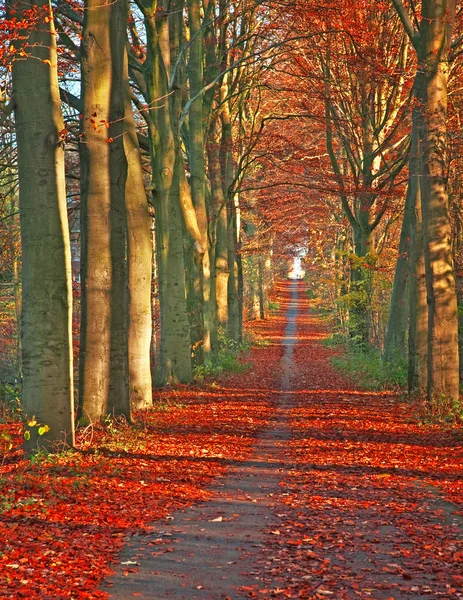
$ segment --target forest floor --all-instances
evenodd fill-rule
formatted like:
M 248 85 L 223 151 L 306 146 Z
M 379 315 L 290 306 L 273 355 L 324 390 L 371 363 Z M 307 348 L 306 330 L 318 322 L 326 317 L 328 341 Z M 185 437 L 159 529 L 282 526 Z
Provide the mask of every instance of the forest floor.
M 322 322 L 310 311 L 304 283 L 283 283 L 278 290 L 281 311 L 252 327 L 263 343 L 252 350 L 252 370 L 226 375 L 211 382 L 163 392 L 157 399 L 155 409 L 139 416 L 134 428 L 115 423 L 80 431 L 76 451 L 26 461 L 15 447 L 20 444 L 19 424 L 0 424 L 0 431 L 12 433 L 15 446 L 0 463 L 0 599 L 39 598 L 44 600 L 106 598 L 196 599 L 287 598 L 382 599 L 463 598 L 463 445 L 461 431 L 421 425 L 414 407 L 390 392 L 365 392 L 331 367 L 330 359 L 336 351 L 320 343 L 328 335 Z

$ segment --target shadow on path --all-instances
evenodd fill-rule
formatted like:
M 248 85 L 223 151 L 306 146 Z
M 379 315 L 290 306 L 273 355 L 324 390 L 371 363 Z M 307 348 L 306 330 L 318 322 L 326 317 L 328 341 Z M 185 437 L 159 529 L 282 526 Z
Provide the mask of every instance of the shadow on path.
M 330 369 L 329 353 L 319 345 L 324 333 L 316 320 L 300 313 L 306 305 L 303 284 L 297 283 L 284 287 L 286 297 L 290 293 L 279 384 L 268 390 L 278 402 L 270 427 L 262 433 L 249 460 L 231 464 L 226 477 L 211 485 L 212 499 L 173 514 L 155 523 L 152 536 L 132 536 L 118 559 L 114 575 L 102 585 L 112 600 L 125 600 L 136 597 L 158 600 L 237 600 L 245 598 L 307 598 L 410 600 L 418 598 L 463 598 L 463 554 L 461 518 L 429 480 L 461 481 L 462 470 L 456 465 L 438 473 L 408 458 L 415 452 L 449 452 L 445 447 L 439 448 L 433 435 L 419 437 L 394 407 L 392 396 L 348 389 L 348 383 Z M 252 385 L 252 373 L 245 376 Z M 303 348 L 303 361 L 297 353 Z

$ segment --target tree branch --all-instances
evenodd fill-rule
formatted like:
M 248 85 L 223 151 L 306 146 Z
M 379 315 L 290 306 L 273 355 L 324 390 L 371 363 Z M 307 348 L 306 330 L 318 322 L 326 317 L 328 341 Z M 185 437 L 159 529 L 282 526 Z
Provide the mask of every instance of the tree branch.
M 419 31 L 415 28 L 411 19 L 404 5 L 401 0 L 392 0 L 392 2 L 407 34 L 414 48 L 418 51 L 419 47 L 420 39 Z

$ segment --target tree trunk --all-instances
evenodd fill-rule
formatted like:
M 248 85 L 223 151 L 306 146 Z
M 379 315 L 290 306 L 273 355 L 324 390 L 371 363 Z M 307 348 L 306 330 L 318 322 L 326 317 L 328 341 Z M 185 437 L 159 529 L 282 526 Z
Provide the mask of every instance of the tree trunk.
M 266 309 L 267 301 L 265 285 L 264 260 L 263 255 L 259 254 L 257 261 L 258 273 L 258 285 L 259 307 L 259 315 L 260 319 L 265 319 L 266 315 Z
M 18 255 L 15 236 L 16 236 L 16 220 L 17 216 L 14 214 L 17 208 L 14 195 L 10 204 L 10 211 L 13 215 L 12 220 L 12 225 L 8 230 L 9 238 L 8 242 L 12 269 L 12 275 L 14 302 L 16 326 L 16 368 L 20 381 L 22 378 L 21 342 L 21 316 L 22 310 L 21 287 L 20 275 L 18 265 Z
M 240 294 L 240 286 L 239 273 L 240 269 L 239 265 L 240 257 L 239 251 L 240 243 L 240 217 L 239 198 L 236 193 L 229 203 L 230 211 L 229 218 L 230 222 L 228 230 L 228 249 L 229 269 L 228 292 L 228 304 L 229 308 L 228 315 L 228 335 L 230 339 L 238 343 L 242 340 L 242 294 Z
M 412 119 L 411 144 L 409 166 L 409 179 L 408 190 L 410 194 L 411 206 L 410 266 L 409 289 L 409 310 L 410 314 L 409 329 L 408 384 L 409 393 L 425 394 L 427 387 L 427 365 L 428 343 L 427 339 L 428 321 L 428 310 L 426 288 L 424 257 L 423 226 L 421 198 L 421 140 L 423 133 L 423 123 L 421 107 L 423 103 L 423 89 L 424 81 L 421 73 L 416 74 L 414 84 L 414 103 Z
M 351 285 L 350 292 L 351 296 L 350 307 L 350 334 L 355 342 L 362 348 L 368 348 L 370 340 L 371 314 L 372 276 L 366 265 L 361 264 L 361 260 L 366 258 L 372 247 L 372 232 L 369 223 L 369 213 L 365 210 L 361 210 L 358 218 L 359 224 L 353 231 L 354 237 L 354 246 L 356 258 L 360 264 L 354 264 L 351 270 Z
M 410 258 L 410 282 L 409 286 L 410 302 L 409 347 L 408 384 L 409 392 L 421 394 L 427 389 L 427 362 L 428 344 L 427 340 L 428 320 L 428 307 L 427 303 L 423 243 L 422 215 L 420 186 L 416 169 L 411 174 L 412 193 L 414 200 L 412 219 L 412 228 Z M 419 169 L 419 161 L 415 160 L 417 169 Z
M 151 295 L 152 271 L 152 249 L 149 212 L 136 127 L 133 115 L 127 68 L 125 63 L 125 84 L 126 88 L 125 105 L 125 117 L 124 148 L 128 166 L 125 198 L 126 202 L 128 234 L 128 263 L 129 309 L 128 348 L 130 399 L 133 408 L 144 409 L 152 405 L 152 383 L 150 361 L 150 351 L 152 328 Z
M 82 289 L 82 328 L 84 332 L 81 342 L 80 418 L 84 422 L 93 422 L 109 415 L 123 415 L 130 421 L 128 362 L 128 288 L 126 254 L 127 238 L 127 224 L 125 200 L 125 190 L 127 174 L 127 162 L 124 150 L 124 122 L 126 90 L 124 84 L 124 53 L 126 37 L 127 5 L 123 0 L 106 6 L 97 0 L 88 0 L 85 6 L 82 51 L 82 94 L 84 110 L 83 118 L 82 163 L 82 254 L 83 258 Z
M 221 116 L 222 132 L 220 146 L 220 157 L 222 177 L 222 184 L 226 206 L 227 228 L 227 256 L 228 260 L 227 299 L 227 318 L 228 328 L 227 333 L 230 339 L 236 342 L 241 340 L 239 300 L 237 273 L 236 251 L 239 235 L 239 210 L 238 199 L 233 190 L 234 173 L 233 156 L 233 137 L 229 95 L 228 74 L 225 74 L 220 89 L 220 99 L 222 106 Z
M 28 11 L 36 10 L 48 17 L 22 32 L 28 43 L 27 48 L 23 40 L 13 43 L 19 49 L 24 46 L 26 57 L 13 62 L 13 79 L 16 135 L 18 159 L 20 220 L 22 247 L 22 327 L 23 391 L 24 414 L 28 416 L 25 434 L 26 451 L 38 448 L 57 449 L 56 444 L 74 445 L 74 425 L 72 347 L 72 292 L 70 247 L 66 200 L 63 141 L 64 124 L 61 111 L 58 85 L 56 41 L 51 5 L 46 2 L 24 0 L 16 13 L 17 18 L 29 21 Z M 40 435 L 39 426 L 48 425 L 49 431 Z
M 409 309 L 409 295 L 410 247 L 413 208 L 415 201 L 414 195 L 416 191 L 409 178 L 405 201 L 404 212 L 399 244 L 399 254 L 394 275 L 390 309 L 385 341 L 384 358 L 385 362 L 393 362 L 405 358 L 407 353 L 406 344 L 406 337 L 408 325 Z M 411 148 L 412 155 L 415 150 Z
M 236 255 L 236 260 L 238 276 L 238 293 L 239 321 L 239 333 L 240 337 L 239 340 L 241 343 L 242 337 L 244 316 L 244 277 L 243 258 L 240 249 L 239 249 Z
M 170 45 L 168 11 L 158 11 L 156 5 L 152 4 L 145 12 L 145 21 L 148 43 L 146 65 L 147 86 L 150 105 L 157 107 L 151 112 L 155 131 L 150 133 L 151 159 L 155 209 L 156 247 L 159 283 L 160 319 L 160 383 L 190 382 L 192 378 L 190 336 L 185 289 L 185 272 L 183 238 L 183 225 L 181 199 L 181 182 L 185 177 L 183 161 L 180 153 L 178 136 L 174 129 L 172 109 L 172 100 L 169 89 L 170 57 Z M 184 219 L 188 229 L 187 218 Z
M 424 87 L 421 186 L 425 256 L 426 282 L 428 302 L 428 397 L 438 399 L 443 396 L 455 398 L 459 397 L 458 320 L 450 218 L 449 213 L 447 183 L 447 131 L 446 127 L 447 113 L 448 58 L 455 14 L 455 0 L 424 0 L 422 10 L 423 19 L 420 28 L 421 44 L 424 72 Z
M 216 119 L 211 125 L 207 147 L 209 178 L 211 186 L 211 208 L 215 242 L 214 262 L 216 315 L 218 325 L 226 327 L 228 320 L 228 238 L 227 207 L 223 189 L 222 174 L 220 162 L 220 145 L 218 139 L 218 123 Z
M 200 261 L 191 260 L 192 267 L 190 274 L 189 312 L 194 314 L 194 319 L 197 324 L 196 328 L 192 328 L 192 347 L 199 346 L 201 350 L 202 359 L 208 359 L 211 349 L 210 276 L 210 258 L 208 250 L 208 217 L 206 207 L 205 164 L 204 156 L 205 148 L 203 100 L 201 95 L 192 104 L 189 111 L 189 160 L 192 201 L 195 208 L 197 221 L 201 237 L 201 246 L 205 251 Z M 196 98 L 203 86 L 203 37 L 201 29 L 200 0 L 188 0 L 188 9 L 190 36 L 190 54 L 188 66 L 188 74 L 190 89 L 190 98 Z M 198 268 L 194 262 L 199 262 Z
M 252 254 L 249 254 L 246 258 L 246 278 L 247 287 L 246 294 L 247 316 L 250 320 L 256 320 L 260 318 L 259 286 L 258 283 L 258 266 L 256 257 Z

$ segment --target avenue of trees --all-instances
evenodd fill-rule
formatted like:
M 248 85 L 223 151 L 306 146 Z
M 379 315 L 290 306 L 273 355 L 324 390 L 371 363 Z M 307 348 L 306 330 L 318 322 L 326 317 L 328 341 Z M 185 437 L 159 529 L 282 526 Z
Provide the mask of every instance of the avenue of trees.
M 302 256 L 313 294 L 329 302 L 348 338 L 362 350 L 380 346 L 385 363 L 408 362 L 409 391 L 432 399 L 460 397 L 458 301 L 462 302 L 462 219 L 460 54 L 463 50 L 460 11 L 454 0 L 391 1 L 311 0 L 154 0 L 80 1 L 8 0 L 0 32 L 1 53 L 0 282 L 10 286 L 18 376 L 22 381 L 26 447 L 73 445 L 75 421 L 86 425 L 116 415 L 131 421 L 131 409 L 146 409 L 153 403 L 153 373 L 157 386 L 190 383 L 198 366 L 214 361 L 225 347 L 240 347 L 244 317 L 264 318 L 267 310 L 267 291 L 296 255 Z

